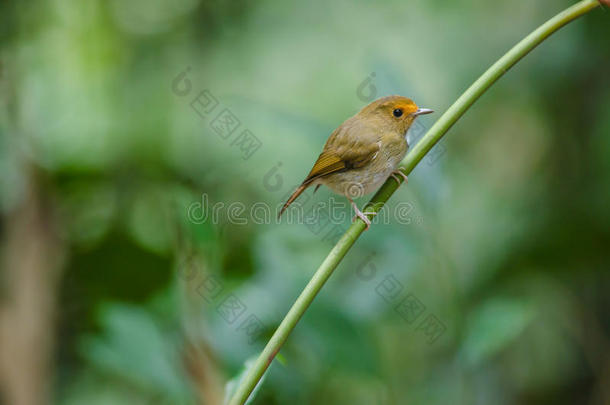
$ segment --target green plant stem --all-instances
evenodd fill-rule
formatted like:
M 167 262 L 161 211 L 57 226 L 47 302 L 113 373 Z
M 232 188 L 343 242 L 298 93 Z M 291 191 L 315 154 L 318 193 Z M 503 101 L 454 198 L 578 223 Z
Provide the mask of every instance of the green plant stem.
M 400 165 L 400 170 L 408 175 L 430 150 L 481 95 L 506 72 L 533 49 L 553 33 L 565 25 L 600 5 L 599 0 L 582 0 L 549 20 L 522 40 L 504 55 L 470 86 L 438 120 L 408 154 Z M 230 405 L 240 405 L 244 404 L 292 331 L 317 294 L 365 228 L 365 223 L 358 219 L 348 229 L 332 249 L 295 302 L 246 376 L 241 382 L 231 400 Z M 378 212 L 400 185 L 392 179 L 383 185 L 367 205 L 366 212 Z

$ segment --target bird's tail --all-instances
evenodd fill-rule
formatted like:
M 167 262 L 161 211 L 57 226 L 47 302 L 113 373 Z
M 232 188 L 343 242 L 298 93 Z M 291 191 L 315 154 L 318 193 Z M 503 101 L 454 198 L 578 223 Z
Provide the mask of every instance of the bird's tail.
M 285 203 L 281 209 L 278 215 L 278 220 L 279 220 L 284 211 L 285 211 L 292 202 L 294 202 L 311 183 L 309 182 L 304 182 L 295 190 Z

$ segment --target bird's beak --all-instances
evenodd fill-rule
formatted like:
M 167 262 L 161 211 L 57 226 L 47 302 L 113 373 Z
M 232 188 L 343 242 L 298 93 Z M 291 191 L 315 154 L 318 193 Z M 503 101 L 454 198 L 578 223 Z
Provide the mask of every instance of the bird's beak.
M 430 109 L 422 108 L 420 108 L 412 115 L 417 116 L 422 115 L 429 114 L 434 112 L 434 110 Z

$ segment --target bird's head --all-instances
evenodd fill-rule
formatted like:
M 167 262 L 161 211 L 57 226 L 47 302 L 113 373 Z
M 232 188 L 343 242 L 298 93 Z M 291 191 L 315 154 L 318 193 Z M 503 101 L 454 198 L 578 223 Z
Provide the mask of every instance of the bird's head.
M 405 135 L 417 116 L 432 113 L 433 110 L 418 107 L 411 99 L 400 96 L 388 96 L 376 100 L 363 108 L 357 115 L 366 120 L 374 120 L 379 125 L 383 126 L 383 129 L 393 131 Z

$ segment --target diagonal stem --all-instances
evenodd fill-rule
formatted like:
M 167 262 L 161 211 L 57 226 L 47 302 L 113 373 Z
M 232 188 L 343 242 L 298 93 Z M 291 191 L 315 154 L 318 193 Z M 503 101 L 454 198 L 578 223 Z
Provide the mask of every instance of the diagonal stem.
M 582 0 L 553 17 L 526 37 L 511 49 L 495 63 L 466 90 L 429 130 L 401 162 L 400 169 L 407 176 L 430 150 L 485 91 L 522 58 L 548 37 L 560 28 L 597 7 L 602 3 L 607 4 L 610 0 Z M 332 249 L 288 312 L 246 376 L 241 382 L 230 402 L 230 405 L 240 405 L 244 404 L 294 328 L 317 294 L 365 228 L 365 224 L 361 219 L 352 224 Z M 367 205 L 365 211 L 378 212 L 399 186 L 394 180 L 389 180 L 382 186 Z

